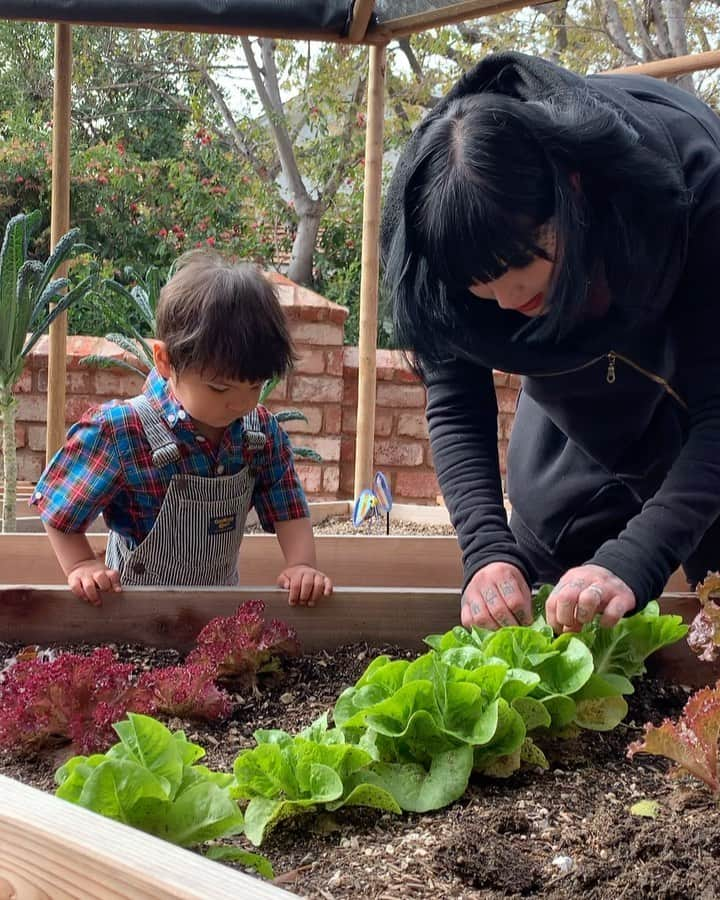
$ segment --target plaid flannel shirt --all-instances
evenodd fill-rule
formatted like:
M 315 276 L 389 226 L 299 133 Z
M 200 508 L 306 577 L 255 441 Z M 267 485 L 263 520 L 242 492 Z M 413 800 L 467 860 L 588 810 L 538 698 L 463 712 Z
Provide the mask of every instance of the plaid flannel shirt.
M 186 474 L 211 478 L 234 475 L 247 464 L 254 469 L 256 478 L 252 502 L 264 530 L 274 532 L 274 522 L 309 517 L 309 508 L 295 470 L 289 439 L 272 414 L 262 406 L 257 407 L 261 430 L 266 434 L 265 448 L 253 451 L 245 446 L 243 421 L 237 420 L 227 427 L 217 450 L 199 433 L 163 378 L 153 368 L 142 391 L 173 432 L 181 457 L 179 462 L 156 468 L 138 415 L 129 404 L 116 401 L 89 410 L 69 431 L 65 445 L 57 452 L 42 475 L 30 502 L 38 507 L 42 520 L 54 529 L 68 533 L 82 533 L 101 512 L 108 527 L 123 536 L 131 547 L 137 546 L 148 534 L 158 515 L 173 475 Z

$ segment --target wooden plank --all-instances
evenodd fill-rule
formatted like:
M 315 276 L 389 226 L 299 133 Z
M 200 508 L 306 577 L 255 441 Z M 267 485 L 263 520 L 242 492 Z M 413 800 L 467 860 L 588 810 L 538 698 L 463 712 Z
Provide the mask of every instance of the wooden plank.
M 199 855 L 79 807 L 0 775 L 0 897 L 21 900 L 144 900 L 218 900 L 222 898 L 242 898 L 246 900 L 279 900 L 295 896 L 278 887 L 204 858 Z
M 375 4 L 373 0 L 355 0 L 353 7 L 351 21 L 348 34 L 349 39 L 353 42 L 362 43 L 372 16 Z
M 199 630 L 214 616 L 231 614 L 244 599 L 263 599 L 268 618 L 281 618 L 296 629 L 305 651 L 330 650 L 346 642 L 392 643 L 420 650 L 425 634 L 444 632 L 458 623 L 460 590 L 421 588 L 339 588 L 314 609 L 288 607 L 285 591 L 263 588 L 126 588 L 122 594 L 108 596 L 99 610 L 76 599 L 65 586 L 8 586 L 0 586 L 0 641 L 46 644 L 55 643 L 134 643 L 188 650 Z M 658 676 L 694 687 L 715 682 L 720 676 L 720 661 L 713 664 L 699 662 L 683 641 L 654 655 L 648 667 Z M 670 593 L 661 598 L 662 612 L 679 614 L 689 623 L 700 607 L 694 594 Z
M 609 71 L 603 74 L 643 74 L 659 78 L 675 77 L 681 75 L 712 68 L 720 67 L 720 51 L 716 50 L 685 55 L 631 66 L 622 67 Z
M 364 180 L 358 359 L 358 390 L 354 477 L 354 494 L 356 499 L 363 489 L 371 487 L 374 451 L 376 392 L 376 359 L 379 277 L 379 249 L 382 183 L 386 59 L 386 47 L 370 47 L 369 62 Z
M 319 567 L 328 573 L 338 585 L 355 586 L 406 586 L 419 584 L 428 587 L 459 587 L 462 583 L 462 567 L 460 549 L 454 536 L 373 536 L 355 535 L 333 536 L 318 535 L 315 539 Z M 0 535 L 0 584 L 59 584 L 65 579 L 45 534 L 17 534 Z M 246 535 L 243 541 L 240 556 L 241 579 L 244 584 L 274 585 L 275 579 L 283 565 L 283 558 L 277 541 L 273 535 Z M 107 535 L 89 533 L 88 538 L 95 553 L 104 554 Z
M 420 648 L 422 637 L 428 633 L 446 630 L 458 622 L 459 590 L 408 588 L 339 588 L 314 609 L 288 606 L 286 592 L 272 588 L 164 588 L 128 587 L 121 594 L 106 595 L 102 607 L 94 608 L 74 597 L 67 587 L 55 585 L 31 587 L 19 585 L 2 585 L 0 589 L 0 641 L 44 644 L 58 642 L 118 643 L 127 642 L 185 650 L 190 648 L 198 631 L 214 616 L 232 614 L 240 603 L 248 599 L 264 600 L 268 618 L 281 618 L 296 629 L 304 649 L 310 652 L 332 648 L 349 641 L 388 642 Z
M 51 244 L 53 248 L 70 227 L 70 170 L 72 55 L 72 30 L 70 25 L 58 23 L 55 27 L 55 57 L 53 113 L 52 177 L 51 200 Z M 46 441 L 46 465 L 63 443 L 66 432 L 65 413 L 66 385 L 67 317 L 67 311 L 55 318 L 49 330 L 48 383 Z M 57 278 L 67 274 L 67 263 L 57 269 Z

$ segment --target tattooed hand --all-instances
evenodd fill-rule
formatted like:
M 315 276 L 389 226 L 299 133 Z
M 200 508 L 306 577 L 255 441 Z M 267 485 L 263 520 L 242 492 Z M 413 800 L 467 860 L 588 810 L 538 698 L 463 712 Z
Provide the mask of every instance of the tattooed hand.
M 503 562 L 496 562 L 486 566 L 476 572 L 467 586 L 463 595 L 461 611 L 461 622 L 466 627 L 477 625 L 484 628 L 494 629 L 504 625 L 523 625 L 530 624 L 532 620 L 532 606 L 530 589 L 521 571 L 513 565 Z
M 621 579 L 603 567 L 589 564 L 571 569 L 561 579 L 548 598 L 546 605 L 546 616 L 548 622 L 556 632 L 567 631 L 579 631 L 585 623 L 592 621 L 597 613 L 602 613 L 600 624 L 607 627 L 615 625 L 625 614 L 635 608 L 636 600 L 632 591 Z

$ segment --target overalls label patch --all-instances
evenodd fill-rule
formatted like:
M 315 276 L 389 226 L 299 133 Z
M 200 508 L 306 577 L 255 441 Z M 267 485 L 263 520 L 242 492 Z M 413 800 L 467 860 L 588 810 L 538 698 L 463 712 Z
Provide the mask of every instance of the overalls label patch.
M 209 535 L 224 534 L 235 530 L 236 526 L 236 513 L 223 516 L 211 517 L 208 528 Z

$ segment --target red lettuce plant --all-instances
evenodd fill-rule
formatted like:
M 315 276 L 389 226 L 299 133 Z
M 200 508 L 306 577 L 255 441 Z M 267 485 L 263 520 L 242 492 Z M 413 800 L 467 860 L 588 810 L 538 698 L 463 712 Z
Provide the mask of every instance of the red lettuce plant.
M 702 608 L 691 624 L 687 639 L 690 649 L 697 654 L 700 660 L 712 662 L 717 658 L 720 651 L 720 606 L 712 596 L 720 594 L 720 573 L 714 572 L 709 574 L 697 588 L 697 592 Z
M 139 689 L 148 693 L 152 699 L 153 711 L 183 718 L 211 720 L 226 719 L 232 711 L 233 704 L 229 695 L 214 684 L 214 672 L 202 665 L 187 665 L 154 669 L 144 673 L 138 681 Z
M 245 601 L 232 616 L 214 618 L 204 627 L 197 637 L 197 647 L 188 656 L 187 663 L 191 665 L 197 664 L 209 669 L 217 680 L 235 685 L 239 688 L 251 688 L 257 694 L 258 675 L 279 671 L 281 659 L 299 654 L 300 647 L 295 630 L 278 620 L 266 623 L 264 617 L 264 602 L 259 601 Z
M 688 701 L 678 722 L 666 720 L 658 727 L 647 724 L 644 739 L 633 743 L 628 749 L 628 756 L 632 758 L 635 753 L 646 753 L 665 756 L 677 763 L 676 772 L 690 774 L 704 782 L 715 796 L 720 797 L 720 779 L 718 773 L 718 742 L 720 738 L 720 680 L 714 688 L 706 688 L 696 692 Z
M 123 718 L 129 710 L 145 714 L 153 709 L 150 693 L 132 684 L 133 665 L 119 663 L 109 648 L 99 648 L 89 656 L 63 654 L 48 663 L 37 659 L 18 662 L 6 670 L 0 688 L 0 748 L 15 751 L 34 752 L 46 747 L 70 742 L 80 753 L 89 753 L 105 748 L 114 742 L 112 724 Z

